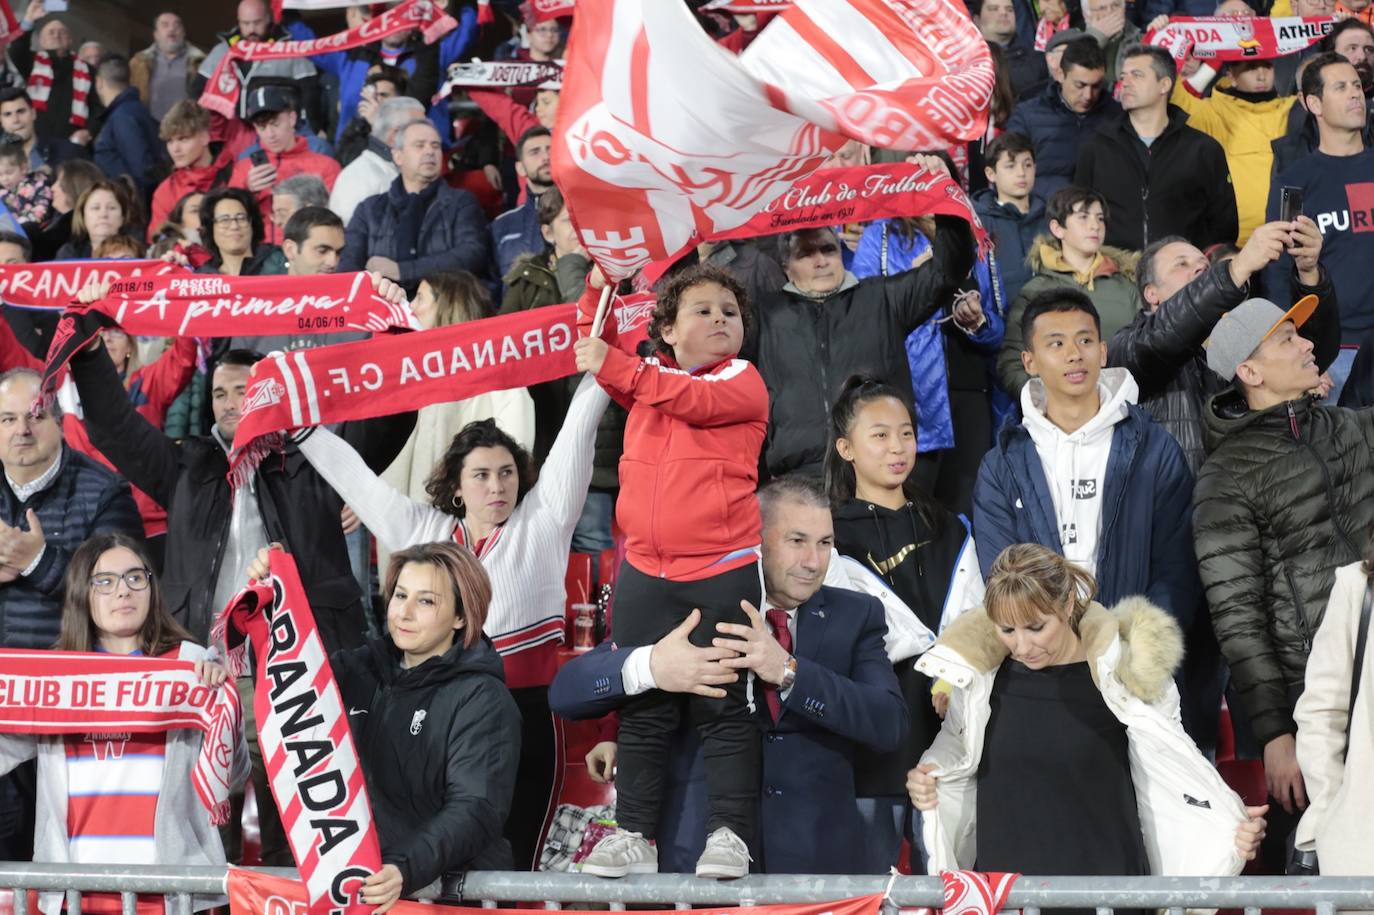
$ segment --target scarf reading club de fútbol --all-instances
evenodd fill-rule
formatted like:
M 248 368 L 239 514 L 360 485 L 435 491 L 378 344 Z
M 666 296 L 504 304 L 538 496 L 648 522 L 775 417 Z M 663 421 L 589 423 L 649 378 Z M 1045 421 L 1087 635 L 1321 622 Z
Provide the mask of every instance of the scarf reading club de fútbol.
M 229 821 L 229 794 L 234 751 L 243 727 L 239 698 L 231 683 L 212 688 L 199 682 L 191 662 L 162 657 L 128 656 L 83 652 L 0 650 L 0 733 L 60 735 L 72 733 L 159 732 L 177 729 L 198 729 L 205 735 L 191 779 L 198 796 L 209 812 L 212 825 L 221 825 Z
M 362 769 L 336 682 L 293 558 L 281 550 L 271 551 L 269 579 L 253 582 L 232 599 L 216 622 L 211 635 L 212 644 L 238 643 L 227 655 L 231 676 L 245 671 L 248 646 L 254 651 L 255 689 L 254 702 L 259 744 L 271 787 L 298 870 L 309 894 L 311 915 L 370 912 L 372 907 L 362 905 L 357 897 L 360 882 L 381 869 L 380 849 Z

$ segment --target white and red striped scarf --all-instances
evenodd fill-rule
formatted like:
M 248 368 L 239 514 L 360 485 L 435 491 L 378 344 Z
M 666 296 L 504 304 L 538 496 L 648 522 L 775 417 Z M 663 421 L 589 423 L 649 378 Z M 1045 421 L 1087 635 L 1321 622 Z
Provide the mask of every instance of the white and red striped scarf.
M 229 821 L 230 769 L 236 744 L 243 725 L 238 694 L 230 683 L 213 689 L 199 682 L 191 662 L 176 659 L 75 652 L 0 650 L 0 732 L 52 735 L 93 732 L 162 732 L 177 729 L 198 729 L 205 735 L 191 779 L 198 796 L 209 812 L 211 824 L 220 825 Z
M 131 335 L 206 337 L 317 334 L 353 331 L 378 333 L 392 328 L 418 328 L 409 307 L 394 305 L 376 294 L 367 273 L 245 277 L 178 273 L 169 275 L 145 275 L 113 282 L 107 297 L 85 306 L 72 306 L 61 318 L 53 337 L 44 374 L 44 391 L 52 391 L 56 379 L 71 358 L 103 328 L 118 327 Z
M 358 901 L 360 882 L 381 869 L 380 849 L 360 762 L 349 728 L 348 717 L 293 558 L 279 549 L 271 552 L 269 579 L 251 583 L 229 603 L 214 626 L 212 642 L 222 644 L 228 630 L 248 636 L 256 661 L 254 705 L 260 746 L 269 781 L 296 864 L 309 894 L 311 915 L 364 914 L 372 910 Z M 244 644 L 228 653 L 230 674 L 240 674 L 246 665 Z
M 37 50 L 34 54 L 32 67 L 27 84 L 27 92 L 35 110 L 41 112 L 47 109 L 54 77 L 53 64 L 51 53 Z M 92 72 L 88 65 L 79 59 L 73 57 L 71 115 L 70 122 L 74 128 L 86 128 L 89 115 L 88 95 L 92 87 Z
M 576 305 L 562 304 L 427 330 L 423 332 L 278 354 L 257 364 L 245 396 L 231 463 L 231 482 L 240 486 L 268 452 L 281 445 L 282 433 L 293 429 L 406 412 L 436 403 L 463 400 L 483 393 L 527 386 L 572 374 L 576 370 L 572 349 L 577 337 L 578 314 Z M 623 345 L 631 349 L 643 336 L 654 305 L 652 295 L 627 296 L 613 315 Z

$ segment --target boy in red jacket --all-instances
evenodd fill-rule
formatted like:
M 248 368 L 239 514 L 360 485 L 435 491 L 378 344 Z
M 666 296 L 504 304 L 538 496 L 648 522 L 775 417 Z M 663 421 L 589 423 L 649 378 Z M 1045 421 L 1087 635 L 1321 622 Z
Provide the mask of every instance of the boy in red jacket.
M 753 364 L 737 358 L 747 324 L 744 287 L 722 269 L 698 265 L 672 276 L 659 296 L 648 333 L 657 353 L 641 358 L 593 337 L 580 339 L 574 348 L 579 371 L 591 371 L 608 393 L 629 411 L 620 466 L 618 521 L 627 538 L 627 555 L 617 580 L 612 638 L 621 647 L 652 645 L 698 608 L 702 618 L 691 639 L 709 647 L 718 622 L 749 624 L 740 602 L 761 606 L 762 582 L 759 554 L 761 519 L 756 497 L 758 458 L 767 428 L 768 398 L 763 380 Z M 655 837 L 671 738 L 683 713 L 690 715 L 702 739 L 710 804 L 709 838 L 696 870 L 698 877 L 729 878 L 745 876 L 757 817 L 760 746 L 746 691 L 747 676 L 723 687 L 723 698 L 669 694 L 655 689 L 648 669 L 628 672 L 642 694 L 620 714 L 616 787 L 619 830 L 600 841 L 583 863 L 582 872 L 608 877 L 657 872 Z M 581 304 L 594 309 L 598 295 L 591 282 Z M 614 318 L 606 331 L 614 343 Z

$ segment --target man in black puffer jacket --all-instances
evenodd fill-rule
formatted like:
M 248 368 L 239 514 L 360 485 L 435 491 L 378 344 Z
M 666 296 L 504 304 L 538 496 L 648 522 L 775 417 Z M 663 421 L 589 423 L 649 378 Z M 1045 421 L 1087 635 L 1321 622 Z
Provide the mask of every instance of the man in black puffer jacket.
M 974 246 L 967 222 L 957 218 L 937 216 L 932 260 L 893 277 L 875 277 L 860 281 L 842 267 L 838 240 L 831 229 L 800 231 L 781 236 L 780 250 L 789 282 L 783 289 L 757 303 L 758 320 L 741 354 L 757 365 L 769 391 L 770 415 L 762 467 L 772 478 L 796 471 L 819 477 L 828 447 L 829 411 L 843 381 L 852 374 L 867 372 L 902 390 L 912 390 L 905 344 L 907 336 L 946 303 L 973 266 Z
M 1147 306 L 1131 323 L 1117 332 L 1109 342 L 1108 365 L 1128 368 L 1139 386 L 1139 404 L 1177 440 L 1194 475 L 1205 460 L 1203 408 L 1206 399 L 1226 388 L 1226 383 L 1206 367 L 1203 344 L 1221 316 L 1245 300 L 1252 279 L 1287 249 L 1294 257 L 1294 289 L 1298 298 L 1315 294 L 1319 305 L 1302 329 L 1302 335 L 1314 344 L 1318 367 L 1323 373 L 1339 352 L 1340 332 L 1338 308 L 1333 286 L 1318 266 L 1322 237 L 1312 220 L 1302 216 L 1295 227 L 1277 222 L 1258 227 L 1236 257 L 1210 267 L 1204 254 L 1180 236 L 1168 236 L 1146 248 L 1137 266 L 1139 290 Z
M 81 543 L 94 534 L 118 531 L 142 541 L 144 528 L 126 482 L 92 459 L 63 444 L 60 412 L 28 415 L 40 385 L 39 373 L 22 367 L 0 375 L 0 461 L 5 477 L 0 483 L 0 648 L 49 649 L 58 638 L 68 562 Z
M 1306 663 L 1337 568 L 1364 557 L 1374 516 L 1374 412 L 1319 406 L 1311 392 L 1320 378 L 1312 344 L 1295 333 L 1315 305 L 1305 299 L 1288 312 L 1265 300 L 1250 299 L 1220 319 L 1207 344 L 1207 366 L 1236 385 L 1210 399 L 1204 412 L 1210 452 L 1195 486 L 1194 534 L 1195 546 L 1217 636 L 1230 667 L 1233 682 L 1264 754 L 1266 780 L 1273 803 L 1264 854 L 1267 866 L 1282 866 L 1282 843 L 1307 799 L 1295 752 L 1293 707 L 1303 687 Z

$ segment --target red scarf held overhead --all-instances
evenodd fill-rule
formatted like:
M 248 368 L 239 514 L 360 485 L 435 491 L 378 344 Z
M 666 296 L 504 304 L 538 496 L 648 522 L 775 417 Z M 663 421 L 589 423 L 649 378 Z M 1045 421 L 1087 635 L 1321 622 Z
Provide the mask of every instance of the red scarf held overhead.
M 46 111 L 54 79 L 53 60 L 48 51 L 35 51 L 33 58 L 33 63 L 27 84 L 27 91 L 34 109 L 39 112 Z M 86 127 L 89 115 L 88 96 L 92 86 L 93 75 L 89 66 L 78 58 L 73 57 L 71 114 L 69 120 L 73 128 L 80 129 Z
M 577 305 L 561 304 L 409 334 L 275 355 L 258 363 L 245 397 L 231 461 L 231 480 L 237 487 L 250 476 L 265 455 L 281 444 L 282 433 L 295 429 L 415 410 L 430 404 L 461 400 L 488 392 L 523 387 L 569 375 L 576 371 L 572 348 L 577 338 Z M 655 304 L 652 295 L 627 296 L 611 318 L 617 322 L 621 346 L 632 351 L 642 337 Z
M 28 36 L 21 36 L 21 28 L 19 23 L 16 19 L 9 4 L 4 0 L 0 0 L 0 44 L 5 44 L 18 37 L 24 37 L 26 41 Z
M 235 748 L 243 726 L 239 699 L 232 682 L 213 689 L 199 682 L 191 662 L 174 659 L 76 652 L 0 650 L 0 732 L 48 735 L 118 732 L 148 733 L 182 729 L 198 729 L 205 735 L 191 779 L 198 796 L 209 812 L 212 825 L 228 823 L 231 769 Z
M 73 305 L 62 317 L 53 336 L 44 375 L 44 392 L 50 392 L 64 367 L 104 327 L 119 327 L 131 335 L 212 337 L 334 333 L 347 331 L 374 332 L 417 326 L 408 307 L 394 305 L 376 294 L 367 273 L 240 277 L 213 275 L 182 274 L 135 277 L 112 284 L 108 297 L 85 306 Z
M 968 222 L 981 250 L 989 250 L 992 240 L 978 218 L 964 189 L 947 175 L 928 172 L 920 166 L 902 162 L 867 166 L 821 169 L 795 183 L 791 189 L 737 228 L 710 233 L 708 242 L 758 237 L 805 229 L 833 227 L 848 223 L 865 223 L 886 218 L 937 215 L 955 216 Z M 666 259 L 649 265 L 642 271 L 641 281 L 651 288 L 675 261 Z
M 307 888 L 311 915 L 365 915 L 372 910 L 357 899 L 361 882 L 381 869 L 380 850 L 361 765 L 351 734 L 343 702 L 293 558 L 281 550 L 271 551 L 269 579 L 250 583 L 226 607 L 212 630 L 212 643 L 223 644 L 227 633 L 248 637 L 256 664 L 254 703 L 259 741 L 270 784 L 299 872 Z M 236 676 L 245 669 L 245 643 L 228 653 L 230 673 Z
M 1337 19 L 1333 17 L 1172 17 L 1163 29 L 1147 33 L 1143 40 L 1147 44 L 1162 46 L 1179 62 L 1190 55 L 1200 59 L 1227 61 L 1271 59 L 1303 50 L 1320 41 L 1333 29 Z
M 358 48 L 411 29 L 420 29 L 426 43 L 432 43 L 456 27 L 455 19 L 435 7 L 431 0 L 407 0 L 399 5 L 350 29 L 321 38 L 299 41 L 237 42 L 221 59 L 209 79 L 199 102 L 202 106 L 227 118 L 236 118 L 241 82 L 233 64 L 238 61 L 284 60 Z

